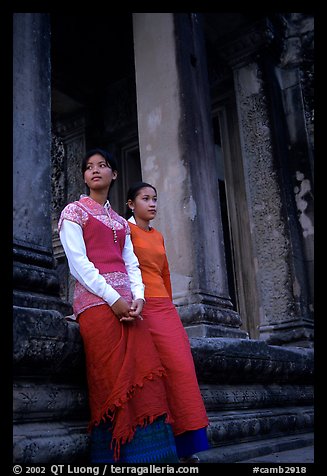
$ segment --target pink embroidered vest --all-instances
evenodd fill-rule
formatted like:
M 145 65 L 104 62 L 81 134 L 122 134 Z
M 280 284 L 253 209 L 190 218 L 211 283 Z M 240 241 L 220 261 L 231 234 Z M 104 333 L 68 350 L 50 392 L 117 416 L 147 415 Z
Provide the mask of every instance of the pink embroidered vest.
M 117 292 L 129 302 L 131 302 L 132 298 L 130 283 L 122 253 L 125 243 L 126 234 L 129 228 L 124 225 L 125 220 L 114 212 L 112 209 L 109 210 L 110 218 L 101 206 L 95 203 L 90 199 L 86 197 L 69 205 L 63 210 L 58 227 L 60 227 L 61 222 L 65 218 L 77 223 L 82 227 L 87 256 L 105 279 L 107 283 L 113 287 Z M 73 310 L 76 317 L 87 308 L 106 303 L 103 299 L 89 291 L 78 281 L 75 282 L 73 305 Z M 114 242 L 114 234 L 112 229 L 109 225 L 110 221 L 115 228 L 117 238 L 117 242 Z M 78 207 L 84 215 L 84 219 L 77 211 Z M 107 224 L 95 216 L 102 216 Z
M 122 251 L 124 247 L 126 234 L 125 229 L 120 229 L 116 230 L 117 239 L 117 243 L 114 242 L 113 230 L 89 214 L 89 218 L 83 229 L 83 234 L 88 258 L 100 272 L 100 274 L 116 272 L 122 272 L 127 273 L 124 261 L 122 257 Z

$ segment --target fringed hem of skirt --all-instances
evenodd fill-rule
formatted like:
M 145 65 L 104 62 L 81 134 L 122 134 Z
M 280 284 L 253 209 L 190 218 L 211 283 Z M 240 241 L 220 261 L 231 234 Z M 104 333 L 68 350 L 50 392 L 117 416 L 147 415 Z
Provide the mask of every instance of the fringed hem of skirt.
M 128 435 L 122 436 L 112 437 L 110 449 L 114 449 L 114 459 L 115 461 L 119 460 L 120 456 L 120 447 L 125 444 L 131 441 L 135 433 L 137 427 L 143 428 L 153 423 L 157 418 L 161 416 L 166 415 L 165 424 L 171 423 L 168 413 L 164 412 L 159 412 L 158 414 L 141 418 L 130 428 Z
M 101 416 L 95 419 L 91 420 L 88 426 L 88 431 L 90 432 L 94 426 L 99 425 L 101 421 L 109 421 L 113 423 L 111 428 L 113 433 L 111 443 L 111 449 L 114 448 L 114 457 L 115 461 L 119 460 L 120 454 L 120 446 L 131 441 L 138 426 L 142 427 L 142 428 L 152 423 L 157 418 L 161 416 L 166 415 L 165 423 L 168 424 L 174 423 L 172 417 L 168 408 L 153 415 L 140 416 L 133 425 L 129 427 L 128 434 L 116 435 L 115 432 L 115 419 L 117 410 L 125 405 L 134 395 L 137 388 L 143 388 L 145 380 L 153 380 L 156 378 L 160 378 L 166 375 L 166 372 L 164 368 L 160 368 L 145 376 L 138 382 L 133 384 L 127 392 L 125 396 L 120 397 L 112 403 L 109 398 L 99 413 Z

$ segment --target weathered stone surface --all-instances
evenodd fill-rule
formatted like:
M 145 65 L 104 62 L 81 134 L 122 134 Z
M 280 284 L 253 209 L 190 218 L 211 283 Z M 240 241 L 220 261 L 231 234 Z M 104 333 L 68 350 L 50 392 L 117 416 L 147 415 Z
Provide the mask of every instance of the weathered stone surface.
M 209 412 L 219 410 L 228 410 L 252 408 L 280 407 L 284 405 L 311 405 L 314 397 L 313 385 L 291 385 L 285 384 L 281 385 L 272 383 L 267 385 L 253 384 L 235 384 L 229 385 L 223 384 L 219 385 L 201 385 L 201 393 L 205 403 L 206 408 Z
M 282 382 L 293 383 L 312 383 L 314 367 L 313 351 L 311 349 L 289 348 L 267 345 L 264 341 L 230 338 L 191 338 L 190 341 L 199 381 L 203 383 L 215 383 L 219 380 L 224 383 L 236 382 L 241 383 L 249 382 L 253 383 L 268 382 L 278 383 Z
M 34 463 L 38 464 L 43 463 L 80 463 L 87 461 L 89 448 L 89 436 L 87 432 L 87 423 L 70 421 L 72 422 L 57 422 L 35 423 L 23 424 L 14 426 L 14 436 L 13 459 L 16 463 Z
M 59 291 L 58 278 L 57 273 L 52 269 L 48 269 L 44 267 L 40 267 L 29 264 L 15 263 L 13 270 L 13 277 L 16 288 L 21 289 L 26 289 L 39 291 L 44 292 L 51 294 L 55 294 Z
M 15 422 L 29 422 L 47 420 L 51 419 L 54 420 L 78 418 L 83 419 L 88 419 L 88 405 L 86 385 L 81 385 L 58 382 L 38 381 L 30 381 L 26 379 L 15 381 L 13 391 L 13 416 Z
M 13 316 L 13 331 L 14 337 L 13 360 L 15 373 L 21 375 L 30 375 L 32 370 L 35 375 L 65 375 L 74 373 L 75 379 L 84 374 L 84 361 L 82 341 L 80 336 L 78 324 L 74 323 L 68 323 L 58 311 L 19 307 L 15 305 Z
M 289 407 L 260 409 L 244 411 L 221 411 L 210 416 L 210 424 L 208 428 L 208 437 L 212 446 L 216 446 L 229 441 L 236 443 L 246 439 L 248 441 L 251 439 L 259 439 L 286 434 L 290 435 L 296 433 L 312 431 L 314 418 L 312 406 L 304 407 L 299 406 L 297 407 Z
M 280 461 L 275 457 L 277 452 L 284 452 L 298 448 L 303 449 L 303 454 L 307 453 L 305 447 L 310 447 L 309 453 L 313 453 L 314 435 L 311 431 L 310 433 L 300 433 L 288 436 L 284 436 L 260 439 L 259 440 L 243 441 L 237 444 L 231 444 L 221 445 L 199 453 L 202 463 L 253 463 L 252 459 L 264 455 L 271 455 L 271 460 L 265 459 L 265 462 L 271 462 L 276 463 Z M 287 461 L 295 463 L 307 462 L 305 456 L 304 459 L 298 458 L 294 461 Z

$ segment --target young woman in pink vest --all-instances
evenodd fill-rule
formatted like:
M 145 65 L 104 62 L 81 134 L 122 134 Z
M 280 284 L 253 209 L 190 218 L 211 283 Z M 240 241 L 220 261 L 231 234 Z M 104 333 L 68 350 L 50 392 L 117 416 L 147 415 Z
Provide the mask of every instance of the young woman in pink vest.
M 128 223 L 111 208 L 108 198 L 109 191 L 117 177 L 117 167 L 115 159 L 105 150 L 97 148 L 86 153 L 82 165 L 82 173 L 89 193 L 78 200 L 67 205 L 62 211 L 58 225 L 61 241 L 67 257 L 70 271 L 76 280 L 73 304 L 74 315 L 79 325 L 85 351 L 91 418 L 89 424 L 91 435 L 91 463 L 113 462 L 126 463 L 178 463 L 175 444 L 171 426 L 172 420 L 167 400 L 165 384 L 166 372 L 161 362 L 147 326 L 141 315 L 144 302 L 144 290 L 138 261 L 133 251 Z

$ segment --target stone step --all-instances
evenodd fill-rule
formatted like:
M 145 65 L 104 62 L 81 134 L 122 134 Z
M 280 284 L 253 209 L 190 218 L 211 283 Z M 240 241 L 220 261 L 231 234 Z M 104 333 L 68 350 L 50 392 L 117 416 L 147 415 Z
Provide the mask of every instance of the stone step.
M 20 464 L 27 464 L 32 463 L 36 464 L 47 463 L 72 463 L 81 464 L 85 461 L 88 461 L 89 441 L 89 435 L 87 431 L 88 422 L 82 422 L 69 421 L 65 422 L 52 422 L 42 423 L 38 422 L 34 423 L 17 424 L 13 426 L 13 462 Z
M 218 446 L 224 443 L 243 441 L 248 440 L 248 441 L 290 434 L 309 432 L 313 430 L 314 420 L 314 411 L 313 406 L 305 406 L 291 407 L 281 407 L 240 411 L 234 411 L 208 412 L 209 421 L 208 434 L 209 440 L 213 446 Z
M 13 417 L 15 423 L 22 422 L 44 421 L 66 419 L 88 419 L 88 408 L 87 391 L 85 386 L 75 384 L 47 382 L 38 380 L 33 382 L 25 379 L 18 379 L 13 385 Z
M 314 390 L 313 385 L 295 385 L 271 383 L 272 384 L 222 384 L 200 385 L 201 392 L 207 411 L 238 410 L 256 408 L 261 408 L 296 405 L 309 405 L 313 403 L 314 399 Z
M 222 445 L 196 454 L 200 457 L 202 463 L 235 463 L 250 462 L 255 458 L 265 455 L 272 455 L 284 451 L 292 450 L 298 448 L 305 448 L 313 445 L 314 441 L 314 436 L 312 432 L 288 436 L 281 436 L 277 438 L 269 438 L 252 441 L 243 442 L 236 444 Z M 294 463 L 301 463 L 301 461 L 294 461 Z M 273 455 L 271 459 L 273 460 Z

